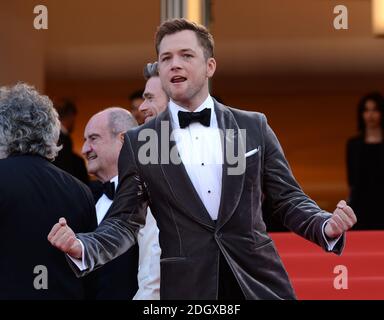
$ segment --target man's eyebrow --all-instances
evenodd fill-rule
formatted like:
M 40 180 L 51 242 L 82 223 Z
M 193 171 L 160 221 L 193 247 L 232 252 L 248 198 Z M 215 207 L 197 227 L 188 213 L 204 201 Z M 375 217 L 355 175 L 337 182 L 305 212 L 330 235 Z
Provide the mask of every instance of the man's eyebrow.
M 178 52 L 189 52 L 196 53 L 194 52 L 196 51 L 191 48 L 186 48 L 178 50 Z M 160 54 L 160 57 L 168 55 L 171 55 L 171 52 L 164 52 Z
M 91 134 L 84 138 L 86 139 L 87 138 L 91 138 L 100 137 L 100 134 L 94 133 Z
M 182 49 L 179 51 L 184 52 L 191 52 L 195 53 L 195 51 L 191 48 L 185 48 L 187 49 Z

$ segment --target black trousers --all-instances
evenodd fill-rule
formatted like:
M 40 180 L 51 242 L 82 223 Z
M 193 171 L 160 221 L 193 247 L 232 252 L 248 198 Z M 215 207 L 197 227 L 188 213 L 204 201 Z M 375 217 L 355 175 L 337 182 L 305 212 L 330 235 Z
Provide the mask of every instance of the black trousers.
M 245 300 L 245 297 L 234 275 L 225 258 L 221 252 L 219 263 L 219 283 L 218 300 Z

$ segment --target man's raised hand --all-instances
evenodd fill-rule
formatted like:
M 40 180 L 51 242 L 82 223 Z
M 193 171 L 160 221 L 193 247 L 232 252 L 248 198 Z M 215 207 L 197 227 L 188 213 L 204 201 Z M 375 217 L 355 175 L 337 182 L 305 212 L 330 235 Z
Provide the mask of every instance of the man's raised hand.
M 327 223 L 324 231 L 327 237 L 331 239 L 337 238 L 342 235 L 345 231 L 349 230 L 357 221 L 357 219 L 352 208 L 348 206 L 344 200 L 341 200 L 338 204 L 331 218 Z
M 66 253 L 74 258 L 80 259 L 82 256 L 82 247 L 79 241 L 76 237 L 72 229 L 68 226 L 65 218 L 60 218 L 58 223 L 53 226 L 48 236 L 49 242 L 54 246 L 65 253 Z

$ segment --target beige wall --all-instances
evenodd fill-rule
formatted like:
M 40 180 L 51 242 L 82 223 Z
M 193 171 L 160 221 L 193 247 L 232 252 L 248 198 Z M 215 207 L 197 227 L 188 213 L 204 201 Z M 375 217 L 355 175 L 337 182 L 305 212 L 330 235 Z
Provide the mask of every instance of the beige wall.
M 10 85 L 19 81 L 23 81 L 34 85 L 39 89 L 43 90 L 45 85 L 45 68 L 44 64 L 45 56 L 45 41 L 46 31 L 39 31 L 34 29 L 33 24 L 34 18 L 33 9 L 36 1 L 26 0 L 0 0 L 0 85 Z
M 355 132 L 356 105 L 360 96 L 371 90 L 384 91 L 384 39 L 372 37 L 370 0 L 343 0 L 349 11 L 349 30 L 337 31 L 333 29 L 333 8 L 340 2 L 335 0 L 240 0 L 213 0 L 211 29 L 216 41 L 217 72 L 212 83 L 213 94 L 219 96 L 225 103 L 245 109 L 264 112 L 280 140 L 296 176 L 306 191 L 326 209 L 331 210 L 339 198 L 345 198 L 348 193 L 345 174 L 345 142 Z M 53 98 L 70 97 L 77 103 L 79 110 L 78 122 L 74 132 L 75 148 L 79 153 L 82 143 L 84 126 L 91 115 L 104 108 L 113 105 L 127 106 L 129 93 L 143 86 L 142 71 L 143 64 L 156 59 L 153 44 L 153 36 L 160 19 L 160 0 L 142 1 L 111 0 L 107 3 L 90 0 L 44 0 L 0 0 L 0 85 L 20 80 L 31 82 L 43 89 Z M 47 3 L 49 11 L 49 31 L 37 31 L 32 28 L 33 4 Z

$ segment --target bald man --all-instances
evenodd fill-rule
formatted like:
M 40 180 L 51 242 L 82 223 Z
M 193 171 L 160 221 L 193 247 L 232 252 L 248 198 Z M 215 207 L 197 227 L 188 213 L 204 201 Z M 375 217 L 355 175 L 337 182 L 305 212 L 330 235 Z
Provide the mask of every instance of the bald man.
M 158 230 L 153 215 L 149 212 L 146 226 L 139 231 L 138 243 L 118 258 L 98 271 L 97 278 L 96 299 L 144 299 L 148 300 L 159 299 L 159 264 L 160 248 L 158 244 Z M 119 155 L 124 139 L 124 133 L 130 129 L 137 126 L 137 122 L 130 112 L 122 108 L 112 107 L 99 112 L 91 118 L 85 128 L 82 152 L 88 163 L 88 172 L 96 177 L 103 185 L 101 192 L 94 192 L 95 196 L 97 220 L 99 225 L 108 215 L 108 210 L 112 203 L 118 183 L 118 171 L 117 164 Z

